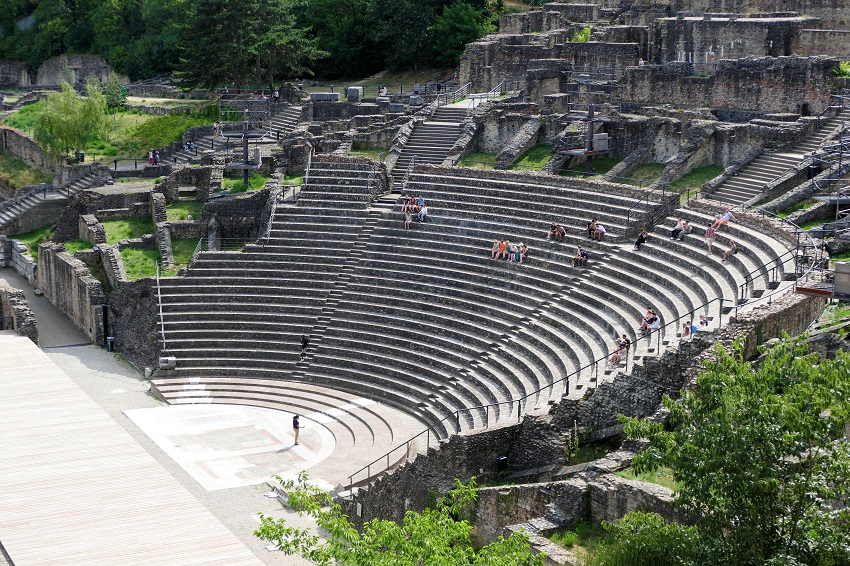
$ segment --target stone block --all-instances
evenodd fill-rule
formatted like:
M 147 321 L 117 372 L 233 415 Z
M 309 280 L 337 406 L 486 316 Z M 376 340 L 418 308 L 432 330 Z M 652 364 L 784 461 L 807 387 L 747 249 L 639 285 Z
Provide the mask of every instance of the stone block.
M 361 101 L 363 97 L 363 87 L 359 86 L 355 86 L 351 87 L 346 87 L 346 97 L 350 103 L 351 102 L 356 103 Z
M 313 101 L 338 102 L 339 100 L 339 93 L 311 93 L 309 98 Z

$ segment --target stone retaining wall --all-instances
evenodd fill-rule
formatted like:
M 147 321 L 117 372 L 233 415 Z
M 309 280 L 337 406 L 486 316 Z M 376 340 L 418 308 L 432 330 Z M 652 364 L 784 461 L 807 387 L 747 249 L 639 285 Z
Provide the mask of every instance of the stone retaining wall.
M 155 279 L 149 277 L 133 281 L 125 281 L 111 293 L 109 300 L 109 309 L 112 334 L 115 338 L 115 347 L 124 357 L 138 368 L 156 367 L 160 350 L 158 307 Z
M 34 314 L 30 308 L 24 292 L 0 285 L 0 330 L 13 330 L 18 334 L 29 338 L 36 344 L 38 344 L 38 333 L 37 322 Z
M 103 309 L 106 299 L 103 289 L 99 281 L 93 277 L 84 263 L 64 251 L 64 247 L 60 244 L 45 243 L 39 246 L 38 269 L 38 285 L 47 300 L 62 312 L 94 343 L 104 343 Z
M 0 153 L 5 153 L 20 158 L 29 165 L 50 171 L 54 171 L 60 167 L 60 163 L 48 155 L 43 150 L 32 137 L 17 129 L 5 126 L 0 126 Z
M 4 61 L 0 63 L 0 88 L 10 88 L 27 87 L 32 85 L 33 79 L 30 73 L 27 65 L 23 62 L 14 62 Z

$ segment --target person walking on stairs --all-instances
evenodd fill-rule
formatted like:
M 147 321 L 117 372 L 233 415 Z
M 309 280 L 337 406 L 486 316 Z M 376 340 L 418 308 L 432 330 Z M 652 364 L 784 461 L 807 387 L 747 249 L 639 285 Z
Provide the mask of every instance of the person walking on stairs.
M 303 360 L 306 356 L 306 352 L 309 346 L 309 340 L 307 336 L 308 335 L 302 335 L 301 344 L 301 348 L 300 359 Z

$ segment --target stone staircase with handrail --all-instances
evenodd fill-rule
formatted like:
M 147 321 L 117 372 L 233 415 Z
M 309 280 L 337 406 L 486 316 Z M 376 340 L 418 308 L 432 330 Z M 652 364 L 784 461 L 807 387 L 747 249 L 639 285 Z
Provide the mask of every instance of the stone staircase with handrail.
M 401 190 L 401 177 L 400 173 L 406 171 L 411 161 L 415 159 L 416 164 L 427 164 L 442 165 L 460 136 L 463 122 L 469 114 L 468 109 L 449 106 L 440 106 L 428 120 L 416 123 L 393 168 L 396 178 L 393 189 L 397 192 Z
M 97 172 L 92 172 L 71 183 L 49 190 L 35 190 L 18 200 L 13 199 L 0 204 L 0 233 L 24 214 L 42 204 L 47 203 L 66 202 L 74 195 L 87 188 L 97 185 L 103 176 Z
M 810 154 L 821 146 L 829 137 L 837 126 L 850 118 L 850 108 L 841 108 L 836 115 L 823 121 L 817 130 L 802 140 L 791 149 L 779 152 L 763 153 L 742 167 L 737 174 L 727 179 L 712 192 L 711 197 L 717 200 L 734 205 L 740 205 L 749 201 L 762 193 L 766 185 L 783 175 L 800 164 L 805 158 L 806 154 Z

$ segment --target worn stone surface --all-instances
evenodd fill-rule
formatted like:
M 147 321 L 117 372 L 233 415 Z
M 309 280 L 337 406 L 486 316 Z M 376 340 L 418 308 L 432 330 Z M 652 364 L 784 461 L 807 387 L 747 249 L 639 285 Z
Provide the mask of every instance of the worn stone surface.
M 124 357 L 138 368 L 157 367 L 160 345 L 158 305 L 154 278 L 144 278 L 133 281 L 126 281 L 110 294 L 109 308 L 111 332 L 115 339 L 115 347 Z

